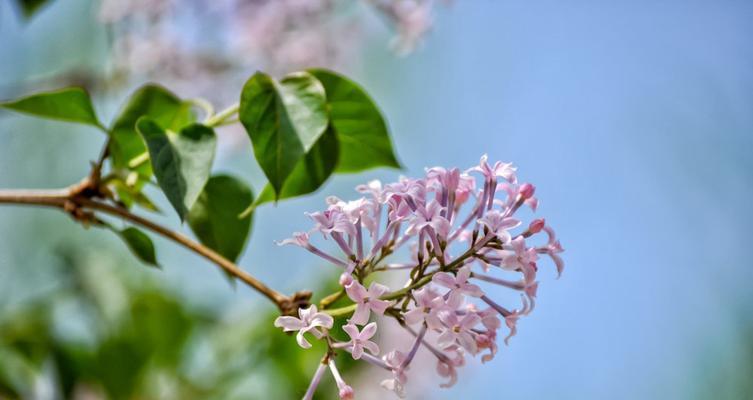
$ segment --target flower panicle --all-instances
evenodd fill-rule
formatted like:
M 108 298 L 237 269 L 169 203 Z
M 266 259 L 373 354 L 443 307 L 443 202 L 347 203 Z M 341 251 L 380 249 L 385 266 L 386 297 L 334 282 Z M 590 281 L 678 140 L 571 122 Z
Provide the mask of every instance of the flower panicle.
M 311 347 L 304 334 L 327 343 L 327 352 L 324 356 L 337 383 L 340 399 L 353 398 L 354 392 L 337 371 L 331 356 L 341 351 L 389 372 L 380 385 L 401 397 L 405 396 L 410 366 L 417 352 L 423 350 L 433 355 L 437 363 L 437 374 L 446 380 L 439 386 L 450 387 L 457 381 L 459 368 L 465 365 L 467 357 L 480 356 L 483 363 L 492 360 L 498 351 L 498 337 L 506 344 L 517 332 L 518 321 L 533 311 L 539 285 L 537 278 L 542 255 L 551 259 L 559 278 L 563 270 L 562 245 L 545 219 L 537 218 L 526 223 L 518 216 L 524 207 L 535 212 L 539 205 L 534 184 L 518 182 L 517 169 L 512 163 L 497 162 L 491 165 L 484 154 L 477 166 L 467 169 L 434 167 L 426 169 L 424 177 L 416 179 L 404 177 L 388 185 L 375 180 L 356 188 L 364 197 L 349 202 L 330 196 L 326 210 L 306 214 L 314 223 L 313 229 L 278 243 L 300 246 L 342 270 L 339 285 L 353 304 L 339 309 L 319 309 L 315 306 L 299 311 L 299 318 L 284 316 L 277 319 L 274 325 L 295 332 L 298 344 L 305 349 Z M 380 347 L 373 339 L 384 319 L 393 319 L 410 338 L 410 347 L 390 349 L 380 357 Z M 507 308 L 488 296 L 493 285 L 520 293 L 520 306 Z M 377 272 L 386 272 L 385 276 L 401 274 L 405 280 L 402 288 L 393 290 L 374 279 Z M 341 327 L 350 337 L 350 341 L 340 342 L 329 334 L 334 322 L 332 315 L 349 317 Z M 310 240 L 317 235 L 334 243 L 327 248 L 314 246 Z M 400 251 L 409 253 L 410 260 L 395 263 L 387 261 Z M 322 377 L 322 366 L 312 381 L 313 389 Z

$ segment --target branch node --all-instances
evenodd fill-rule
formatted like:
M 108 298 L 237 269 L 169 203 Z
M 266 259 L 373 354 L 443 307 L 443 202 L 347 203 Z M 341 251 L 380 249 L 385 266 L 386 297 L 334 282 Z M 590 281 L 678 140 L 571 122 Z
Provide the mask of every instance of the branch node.
M 303 290 L 295 293 L 291 296 L 284 299 L 278 303 L 278 307 L 279 307 L 282 315 L 291 316 L 298 316 L 298 309 L 303 308 L 308 308 L 310 305 L 310 301 L 312 296 L 312 292 L 307 290 Z
M 73 198 L 69 198 L 64 202 L 63 206 L 63 210 L 67 213 L 76 221 L 82 224 L 86 228 L 92 225 L 100 222 L 100 220 L 95 216 L 94 212 L 87 211 L 79 204 Z

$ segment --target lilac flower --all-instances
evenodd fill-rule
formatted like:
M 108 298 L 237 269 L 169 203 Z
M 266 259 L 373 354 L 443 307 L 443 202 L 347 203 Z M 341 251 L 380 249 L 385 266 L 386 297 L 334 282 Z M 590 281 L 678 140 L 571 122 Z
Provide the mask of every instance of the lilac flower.
M 448 378 L 448 382 L 439 385 L 443 388 L 448 388 L 454 386 L 457 381 L 457 373 L 454 365 L 443 361 L 439 359 L 437 366 L 437 372 L 441 377 Z
M 505 323 L 511 332 L 505 337 L 504 342 L 507 346 L 510 338 L 516 335 L 517 331 L 517 322 L 521 315 L 516 309 L 511 314 L 505 317 Z
M 514 167 L 512 163 L 505 163 L 498 161 L 492 166 L 488 162 L 488 157 L 485 153 L 481 158 L 478 166 L 472 168 L 468 171 L 474 171 L 479 172 L 484 176 L 486 180 L 496 180 L 497 177 L 501 177 L 509 182 L 513 183 L 517 180 L 515 175 L 517 168 Z
M 383 187 L 381 181 L 377 180 L 371 180 L 367 184 L 361 185 L 356 186 L 356 190 L 361 193 L 368 193 L 372 195 L 375 201 L 379 203 L 384 203 L 383 191 Z
M 292 238 L 285 239 L 276 243 L 281 246 L 284 245 L 293 245 L 301 247 L 306 248 L 310 246 L 309 235 L 304 232 L 295 232 Z
M 473 354 L 477 353 L 477 346 L 471 330 L 482 321 L 479 316 L 473 313 L 468 313 L 461 317 L 453 312 L 444 311 L 439 314 L 440 321 L 445 325 L 445 329 L 441 332 L 437 339 L 437 344 L 442 348 L 447 348 L 457 343 Z
M 316 224 L 314 230 L 319 231 L 326 236 L 334 232 L 338 233 L 355 235 L 355 229 L 348 217 L 342 210 L 334 208 L 336 209 L 329 209 L 322 212 L 316 212 L 307 214 Z
M 307 309 L 299 309 L 299 318 L 288 316 L 282 316 L 277 318 L 274 322 L 275 327 L 283 328 L 284 332 L 297 331 L 296 340 L 301 347 L 307 349 L 312 345 L 305 339 L 304 334 L 309 332 L 318 339 L 322 338 L 326 334 L 318 328 L 323 328 L 328 329 L 332 328 L 333 322 L 333 318 L 329 315 L 318 311 L 316 305 L 312 305 Z
M 385 186 L 385 199 L 388 201 L 404 201 L 409 205 L 411 209 L 415 210 L 417 206 L 425 202 L 426 194 L 426 188 L 425 181 L 420 179 L 415 179 L 401 178 L 399 182 L 391 184 Z
M 521 225 L 519 220 L 509 217 L 505 217 L 503 214 L 496 210 L 487 211 L 483 218 L 478 219 L 478 223 L 488 228 L 490 232 L 494 234 L 499 240 L 503 244 L 510 242 L 512 238 L 509 230 Z
M 364 349 L 368 350 L 371 354 L 378 355 L 379 351 L 379 348 L 377 344 L 369 340 L 374 336 L 377 330 L 377 326 L 375 322 L 372 322 L 367 325 L 359 332 L 358 328 L 351 323 L 342 327 L 343 330 L 348 334 L 351 339 L 348 345 L 354 359 L 360 359 Z
M 338 259 L 330 255 L 310 244 L 310 239 L 308 234 L 304 232 L 294 232 L 294 237 L 277 242 L 277 245 L 281 246 L 286 245 L 295 245 L 306 249 L 312 253 L 334 264 L 342 267 L 346 267 L 346 262 Z
M 501 325 L 497 312 L 493 308 L 489 307 L 484 310 L 480 311 L 476 311 L 474 307 L 469 309 L 477 314 L 481 318 L 481 322 L 488 331 L 495 331 L 499 329 Z
M 413 325 L 424 322 L 432 329 L 439 329 L 441 324 L 436 314 L 436 308 L 444 302 L 438 292 L 429 286 L 425 286 L 425 287 L 415 292 L 414 296 L 416 307 L 404 314 L 406 324 Z
M 393 350 L 382 358 L 393 374 L 392 379 L 386 379 L 382 381 L 380 385 L 386 389 L 393 391 L 401 398 L 405 397 L 405 385 L 407 381 L 407 376 L 405 371 L 408 368 L 404 366 L 407 355 L 397 350 Z
M 434 200 L 424 207 L 419 207 L 416 211 L 416 215 L 411 221 L 406 231 L 407 234 L 414 235 L 427 228 L 433 229 L 433 232 L 442 239 L 446 239 L 449 233 L 450 225 L 449 221 L 441 215 L 444 209 L 438 202 Z
M 476 186 L 475 179 L 466 173 L 461 173 L 459 177 L 458 188 L 457 186 L 455 200 L 456 206 L 460 206 L 467 202 L 471 195 L 475 194 Z
M 383 315 L 385 310 L 390 306 L 390 301 L 381 300 L 378 298 L 389 290 L 386 286 L 374 282 L 370 285 L 368 290 L 357 281 L 352 281 L 346 288 L 346 292 L 349 298 L 356 303 L 356 310 L 350 320 L 353 324 L 364 325 L 369 319 L 370 312 L 373 311 L 379 315 Z
M 462 296 L 463 294 L 475 297 L 481 297 L 483 293 L 479 286 L 467 282 L 471 272 L 470 266 L 466 266 L 459 269 L 456 275 L 454 275 L 444 272 L 437 273 L 432 277 L 432 281 L 435 283 L 450 289 L 450 297 Z
M 556 238 L 555 232 L 548 225 L 543 227 L 543 230 L 547 233 L 548 237 L 548 242 L 545 248 L 539 250 L 539 252 L 544 253 L 550 256 L 554 262 L 557 270 L 558 278 L 560 277 L 564 268 L 564 262 L 558 254 L 564 251 L 560 243 Z
M 482 364 L 492 360 L 498 351 L 498 347 L 496 343 L 496 331 L 487 331 L 482 333 L 477 334 L 475 338 L 478 350 L 481 351 L 485 349 L 489 349 L 489 353 L 482 356 Z
M 509 270 L 524 270 L 533 266 L 535 266 L 538 256 L 535 248 L 527 248 L 525 240 L 522 236 L 518 236 L 510 242 L 511 248 L 510 250 L 502 250 L 500 253 L 502 257 L 502 267 Z

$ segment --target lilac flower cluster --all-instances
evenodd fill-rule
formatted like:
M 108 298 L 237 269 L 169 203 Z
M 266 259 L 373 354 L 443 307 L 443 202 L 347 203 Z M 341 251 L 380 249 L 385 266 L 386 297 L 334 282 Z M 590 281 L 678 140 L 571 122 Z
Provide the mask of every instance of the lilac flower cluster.
M 113 35 L 112 65 L 120 78 L 130 73 L 135 81 L 147 78 L 164 82 L 190 96 L 209 96 L 222 91 L 217 89 L 218 82 L 230 82 L 245 78 L 247 70 L 257 68 L 279 75 L 313 66 L 339 70 L 348 70 L 358 66 L 360 50 L 377 30 L 370 22 L 374 15 L 387 22 L 395 34 L 390 46 L 400 55 L 410 54 L 424 39 L 432 27 L 434 0 L 365 0 L 361 2 L 345 0 L 202 0 L 188 3 L 175 0 L 101 0 L 97 18 L 108 26 Z
M 503 340 L 505 344 L 515 335 L 518 319 L 534 310 L 538 284 L 537 277 L 539 256 L 546 256 L 552 260 L 559 276 L 563 269 L 563 262 L 559 255 L 563 250 L 553 231 L 543 219 L 535 219 L 525 226 L 514 215 L 523 206 L 536 210 L 538 204 L 533 184 L 518 182 L 513 164 L 497 162 L 491 165 L 483 155 L 478 165 L 465 171 L 436 167 L 427 169 L 425 177 L 420 179 L 401 178 L 399 182 L 383 186 L 378 180 L 357 188 L 365 197 L 348 202 L 332 197 L 326 210 L 308 214 L 316 226 L 308 233 L 299 233 L 279 243 L 300 246 L 343 270 L 340 279 L 341 291 L 325 298 L 318 309 L 315 305 L 299 310 L 299 318 L 288 316 L 279 317 L 274 325 L 288 331 L 297 331 L 297 342 L 304 348 L 311 347 L 303 334 L 310 333 L 314 338 L 325 341 L 328 348 L 304 398 L 310 400 L 328 365 L 337 383 L 341 400 L 353 398 L 354 391 L 340 376 L 334 359 L 339 350 L 344 350 L 354 358 L 364 360 L 389 372 L 382 386 L 404 397 L 410 364 L 419 350 L 424 349 L 433 354 L 437 361 L 437 373 L 447 380 L 439 386 L 450 387 L 457 381 L 457 368 L 464 366 L 466 357 L 481 354 L 482 363 L 491 360 L 497 352 L 497 338 L 503 322 L 507 332 Z M 392 318 L 413 337 L 411 346 L 382 353 L 373 339 L 378 326 L 372 315 Z M 507 309 L 487 296 L 480 284 L 494 284 L 520 292 L 521 306 Z M 375 272 L 403 272 L 406 281 L 400 289 L 393 290 L 373 280 Z M 331 254 L 312 244 L 309 237 L 316 232 L 326 239 L 332 239 L 342 254 Z M 338 341 L 330 335 L 336 316 L 350 317 L 342 327 L 350 341 Z M 387 260 L 402 246 L 408 249 L 412 261 L 405 263 L 392 263 Z M 328 308 L 340 293 L 348 296 L 352 304 L 334 309 Z M 492 276 L 492 272 L 516 275 L 517 279 Z M 540 233 L 547 238 L 531 244 Z

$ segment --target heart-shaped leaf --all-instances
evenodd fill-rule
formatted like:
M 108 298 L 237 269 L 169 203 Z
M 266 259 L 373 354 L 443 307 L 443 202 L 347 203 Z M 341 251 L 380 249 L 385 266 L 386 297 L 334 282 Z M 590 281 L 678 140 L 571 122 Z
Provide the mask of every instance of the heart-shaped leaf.
M 216 136 L 212 129 L 199 124 L 191 124 L 176 132 L 163 129 L 159 124 L 148 118 L 140 118 L 136 125 L 148 148 L 153 170 L 159 184 L 166 196 L 178 213 L 183 221 L 202 191 L 209 177 L 216 146 Z
M 239 215 L 253 199 L 252 191 L 245 183 L 233 177 L 225 175 L 218 175 L 210 178 L 205 186 L 203 191 L 189 213 L 187 219 L 189 226 L 196 235 L 200 242 L 232 261 L 236 261 L 243 249 L 248 239 L 252 222 L 252 215 L 239 219 Z
M 104 130 L 96 115 L 89 95 L 84 89 L 76 87 L 72 87 L 54 91 L 38 93 L 15 100 L 0 103 L 0 107 L 16 111 L 33 115 L 39 117 L 86 124 L 91 125 Z
M 278 83 L 266 74 L 257 71 L 246 83 L 241 94 L 239 118 L 251 138 L 255 156 L 272 187 L 277 198 L 281 192 L 284 182 L 292 172 L 298 162 L 313 146 L 326 129 L 328 122 L 324 89 L 319 81 L 310 74 L 303 72 L 289 75 Z
M 146 159 L 147 149 L 144 142 L 137 132 L 135 124 L 140 117 L 148 117 L 165 129 L 176 131 L 192 122 L 195 118 L 191 112 L 191 105 L 161 86 L 150 84 L 137 89 L 129 98 L 114 121 L 110 130 L 111 138 L 109 149 L 112 163 L 115 168 L 136 171 L 142 179 L 148 179 L 152 174 L 151 164 Z
M 352 81 L 340 75 L 330 71 L 321 69 L 313 69 L 308 71 L 319 80 L 325 88 L 330 119 L 338 138 L 340 155 L 336 172 L 355 172 L 382 166 L 400 168 L 400 165 L 394 153 L 386 123 L 380 111 L 374 102 L 362 88 Z
M 338 161 L 338 155 L 339 151 L 337 138 L 333 129 L 329 128 L 319 139 L 312 149 L 297 163 L 293 171 L 284 184 L 278 199 L 290 198 L 314 192 L 325 182 L 335 169 Z M 271 201 L 275 201 L 275 194 L 271 185 L 267 184 L 262 191 L 254 203 L 254 207 Z

